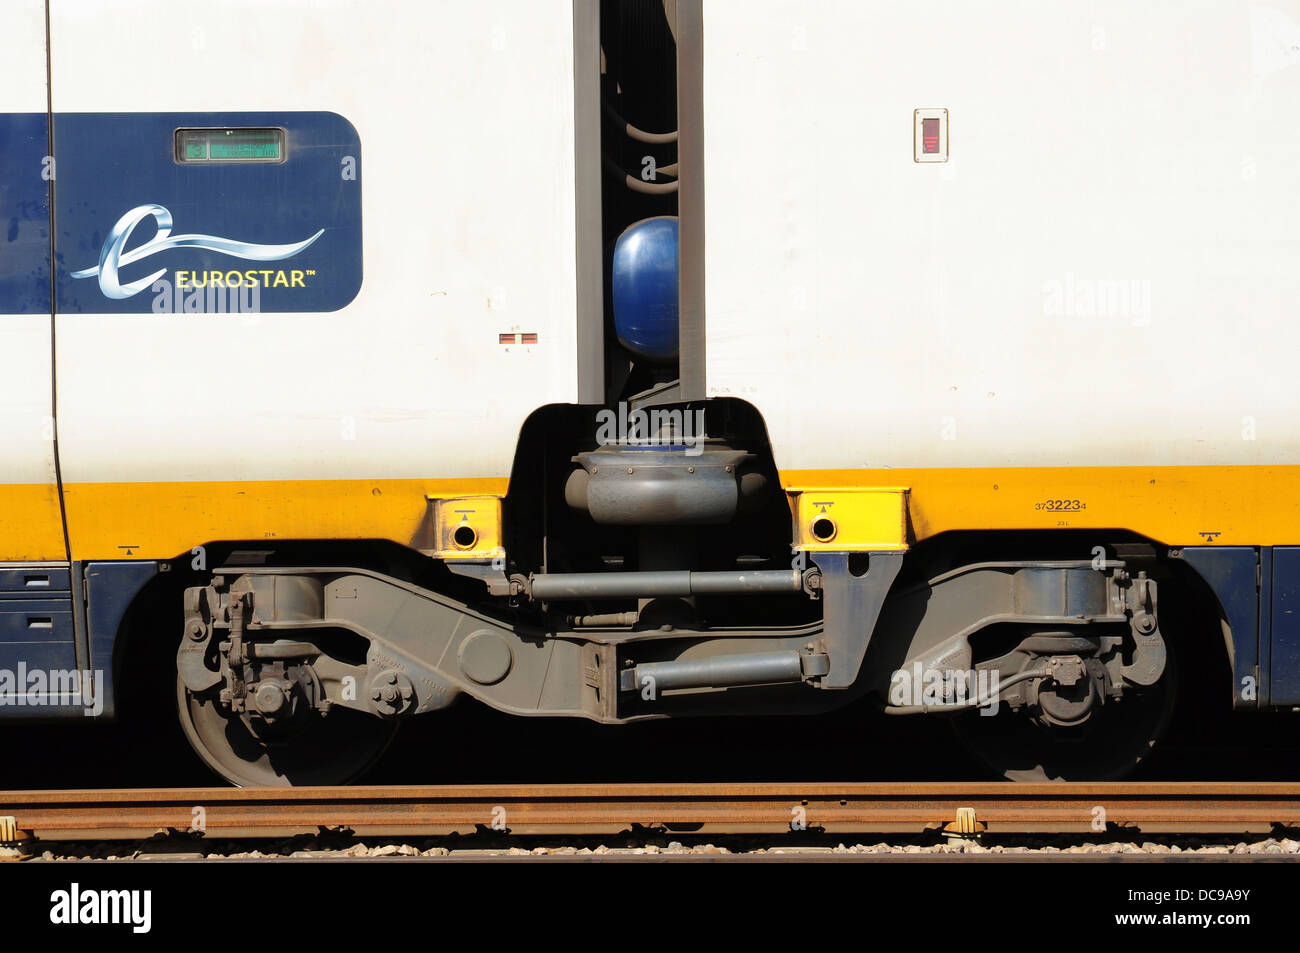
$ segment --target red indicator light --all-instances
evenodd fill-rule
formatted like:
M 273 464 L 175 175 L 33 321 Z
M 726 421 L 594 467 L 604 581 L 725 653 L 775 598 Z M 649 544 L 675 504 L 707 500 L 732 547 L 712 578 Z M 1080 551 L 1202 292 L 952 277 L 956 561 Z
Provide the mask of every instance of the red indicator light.
M 940 150 L 940 120 L 936 118 L 924 118 L 922 122 L 922 154 L 938 154 Z
M 538 336 L 537 333 L 523 333 L 521 336 L 521 343 L 526 344 L 536 344 L 538 340 Z

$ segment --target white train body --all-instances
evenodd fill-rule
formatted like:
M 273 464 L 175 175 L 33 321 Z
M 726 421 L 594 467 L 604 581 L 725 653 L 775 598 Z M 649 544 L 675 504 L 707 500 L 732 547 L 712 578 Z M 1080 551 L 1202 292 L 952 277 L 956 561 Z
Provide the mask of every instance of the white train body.
M 52 335 L 50 314 L 4 318 L 6 335 L 19 337 L 19 348 L 5 347 L 7 425 L 17 434 L 0 475 L 10 485 L 53 484 L 53 444 L 49 438 L 51 338 L 58 359 L 58 444 L 71 546 L 77 558 L 175 555 L 210 537 L 375 536 L 409 542 L 424 513 L 426 492 L 505 491 L 520 426 L 536 406 L 577 401 L 573 16 L 569 2 L 495 2 L 426 7 L 400 3 L 239 3 L 210 6 L 148 0 L 123 4 L 51 3 L 51 105 L 55 114 L 125 114 L 323 111 L 351 122 L 362 148 L 347 187 L 364 194 L 360 248 L 365 277 L 354 298 L 336 311 L 231 316 L 155 313 L 157 292 L 141 291 L 134 313 L 59 312 Z M 6 111 L 46 111 L 44 2 L 22 0 L 6 7 Z M 131 148 L 105 142 L 103 154 L 58 154 L 55 206 L 63 183 L 115 177 L 139 158 L 140 147 L 167 154 L 170 138 Z M 6 535 L 7 558 L 64 558 L 57 505 Z M 175 233 L 211 231 L 211 207 L 241 202 L 241 196 L 198 190 L 183 208 L 172 206 Z M 140 50 L 168 51 L 165 75 L 136 80 L 123 62 Z M 98 209 L 97 229 L 104 235 L 127 207 Z M 500 333 L 534 333 L 537 344 L 502 345 Z M 250 202 L 243 213 L 251 223 L 276 212 Z M 310 207 L 295 211 L 305 235 L 316 229 Z M 178 257 L 163 279 L 174 283 L 187 264 Z M 134 204 L 165 201 L 141 189 Z M 140 263 L 130 277 L 149 273 L 153 263 Z M 230 269 L 257 265 L 228 257 Z M 145 222 L 132 245 L 154 229 Z
M 934 528 L 1055 525 L 1034 503 L 1057 498 L 1082 499 L 1090 509 L 1069 516 L 1073 526 L 1128 526 L 1169 542 L 1263 543 L 1296 541 L 1300 434 L 1293 357 L 1300 345 L 1297 226 L 1290 208 L 1300 189 L 1300 129 L 1289 113 L 1300 92 L 1300 5 L 1148 3 L 771 3 L 753 3 L 740 18 L 728 4 L 704 4 L 704 62 L 707 391 L 752 401 L 766 420 L 778 467 L 791 482 L 911 485 L 914 515 Z M 915 161 L 911 120 L 916 110 L 944 108 L 951 131 L 945 162 Z M 1261 502 L 1257 467 L 1268 467 L 1269 501 Z

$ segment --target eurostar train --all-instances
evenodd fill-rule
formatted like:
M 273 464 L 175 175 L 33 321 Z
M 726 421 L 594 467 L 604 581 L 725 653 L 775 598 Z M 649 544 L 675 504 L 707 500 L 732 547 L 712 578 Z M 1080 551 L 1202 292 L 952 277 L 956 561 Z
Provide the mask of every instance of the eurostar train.
M 519 716 L 573 716 L 609 723 L 720 713 L 793 717 L 863 700 L 864 734 L 908 718 L 945 719 L 994 774 L 1014 779 L 1099 779 L 1125 774 L 1156 744 L 1178 705 L 1251 711 L 1300 707 L 1300 217 L 1300 2 L 853 0 L 491 0 L 421 3 L 386 0 L 6 0 L 0 17 L 0 720 L 114 719 L 128 698 L 160 689 L 201 761 L 238 786 L 346 782 L 375 762 L 406 718 L 437 714 L 461 697 Z

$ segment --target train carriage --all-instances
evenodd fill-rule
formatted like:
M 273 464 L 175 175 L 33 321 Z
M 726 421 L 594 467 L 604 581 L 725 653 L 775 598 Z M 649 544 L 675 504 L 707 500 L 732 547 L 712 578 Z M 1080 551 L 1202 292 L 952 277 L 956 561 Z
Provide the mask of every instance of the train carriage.
M 199 758 L 235 785 L 334 783 L 361 775 L 408 717 L 441 711 L 461 695 L 509 713 L 618 722 L 712 714 L 798 716 L 868 697 L 883 715 L 946 719 L 993 773 L 1014 779 L 1118 777 L 1136 766 L 1167 727 L 1176 701 L 1250 711 L 1300 706 L 1300 633 L 1290 611 L 1300 589 L 1300 437 L 1294 376 L 1300 136 L 1300 4 L 1075 2 L 592 0 L 182 2 L 11 0 L 0 13 L 0 226 L 0 720 L 114 719 L 125 698 L 162 689 Z

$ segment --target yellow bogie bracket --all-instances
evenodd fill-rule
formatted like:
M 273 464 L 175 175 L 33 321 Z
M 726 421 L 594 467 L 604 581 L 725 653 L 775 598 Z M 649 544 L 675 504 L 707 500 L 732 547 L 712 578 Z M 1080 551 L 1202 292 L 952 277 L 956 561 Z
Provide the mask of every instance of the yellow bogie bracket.
M 428 497 L 432 520 L 432 536 L 433 548 L 426 553 L 438 559 L 490 559 L 504 555 L 502 540 L 502 500 L 496 496 L 444 497 Z
M 807 552 L 830 551 L 902 551 L 907 549 L 909 540 L 907 520 L 908 488 L 827 488 L 791 487 L 786 489 L 794 521 L 795 550 Z

